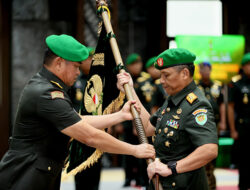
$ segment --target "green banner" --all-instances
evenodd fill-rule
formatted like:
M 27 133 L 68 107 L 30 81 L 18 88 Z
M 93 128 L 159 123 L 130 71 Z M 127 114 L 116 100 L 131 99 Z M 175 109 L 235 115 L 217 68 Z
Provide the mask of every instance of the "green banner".
M 243 56 L 245 48 L 245 40 L 244 36 L 240 35 L 232 35 L 212 36 L 208 36 L 180 35 L 175 37 L 175 39 L 178 48 L 184 48 L 189 50 L 194 53 L 197 57 L 195 61 L 195 65 L 199 64 L 201 62 L 206 61 L 211 63 L 212 67 L 211 78 L 214 79 L 219 80 L 223 82 L 229 82 L 234 75 L 238 74 L 240 66 L 241 60 Z M 200 78 L 199 72 L 199 68 L 196 66 L 196 69 L 194 77 L 196 79 Z

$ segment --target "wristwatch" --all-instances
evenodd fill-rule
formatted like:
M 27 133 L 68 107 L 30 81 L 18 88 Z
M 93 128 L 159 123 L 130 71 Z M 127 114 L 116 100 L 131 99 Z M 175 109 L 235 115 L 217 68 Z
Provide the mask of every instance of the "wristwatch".
M 172 175 L 177 175 L 176 167 L 177 163 L 177 161 L 169 161 L 167 164 L 168 168 L 170 168 L 172 172 Z

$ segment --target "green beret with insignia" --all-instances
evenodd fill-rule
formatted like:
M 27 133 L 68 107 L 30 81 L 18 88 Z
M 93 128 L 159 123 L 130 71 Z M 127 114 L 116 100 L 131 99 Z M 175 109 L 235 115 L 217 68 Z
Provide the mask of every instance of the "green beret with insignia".
M 250 63 L 250 53 L 247 53 L 243 56 L 241 64 L 243 66 L 247 64 L 248 63 Z
M 76 62 L 80 62 L 87 59 L 89 57 L 89 53 L 88 49 L 74 38 L 73 37 L 68 35 L 63 34 L 61 35 L 51 35 L 46 38 L 46 40 L 45 40 L 48 47 L 53 53 L 62 58 L 69 61 Z
M 140 55 L 136 53 L 133 53 L 129 55 L 126 60 L 126 65 L 129 65 L 135 62 L 140 61 L 141 61 L 141 59 Z
M 163 52 L 159 55 L 157 56 L 156 61 L 154 64 L 155 68 L 159 69 L 160 70 L 162 69 L 180 65 L 184 65 L 193 64 L 193 63 L 196 58 L 196 56 L 192 53 L 186 49 L 182 48 L 175 48 L 171 49 L 168 49 Z
M 152 57 L 149 59 L 148 60 L 146 63 L 145 67 L 148 68 L 152 66 L 156 60 L 156 56 Z
M 95 52 L 95 48 L 91 47 L 87 47 L 87 48 L 89 52 L 89 56 L 93 56 Z

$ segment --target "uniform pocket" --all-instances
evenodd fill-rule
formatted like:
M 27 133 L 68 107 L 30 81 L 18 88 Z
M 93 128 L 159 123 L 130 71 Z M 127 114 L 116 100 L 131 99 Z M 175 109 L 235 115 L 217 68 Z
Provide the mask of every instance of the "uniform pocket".
M 55 161 L 51 159 L 44 157 L 38 157 L 34 164 L 34 166 L 36 169 L 49 174 L 56 176 L 61 172 L 63 165 L 64 164 Z

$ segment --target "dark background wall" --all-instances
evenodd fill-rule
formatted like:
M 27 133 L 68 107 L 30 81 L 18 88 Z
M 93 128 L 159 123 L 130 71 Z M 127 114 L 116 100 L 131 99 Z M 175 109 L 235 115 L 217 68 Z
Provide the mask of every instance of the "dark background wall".
M 74 36 L 81 42 L 88 46 L 95 46 L 97 39 L 97 26 L 99 19 L 95 13 L 95 0 L 63 0 L 59 1 L 51 0 L 0 0 L 0 77 L 0 158 L 7 149 L 7 140 L 10 133 L 10 129 L 13 123 L 19 97 L 24 86 L 27 82 L 42 66 L 43 53 L 45 48 L 44 39 L 51 34 L 59 34 L 66 33 Z M 166 24 L 166 0 L 151 1 L 147 0 L 110 0 L 109 2 L 112 15 L 112 23 L 124 62 L 129 53 L 139 53 L 142 57 L 144 62 L 149 58 L 158 54 L 162 51 L 168 48 L 169 38 L 165 36 Z M 229 1 L 223 0 L 223 30 L 224 34 L 241 34 L 245 36 L 246 40 L 246 51 L 250 51 L 250 18 L 248 15 L 248 7 L 245 1 L 241 0 L 235 1 Z

